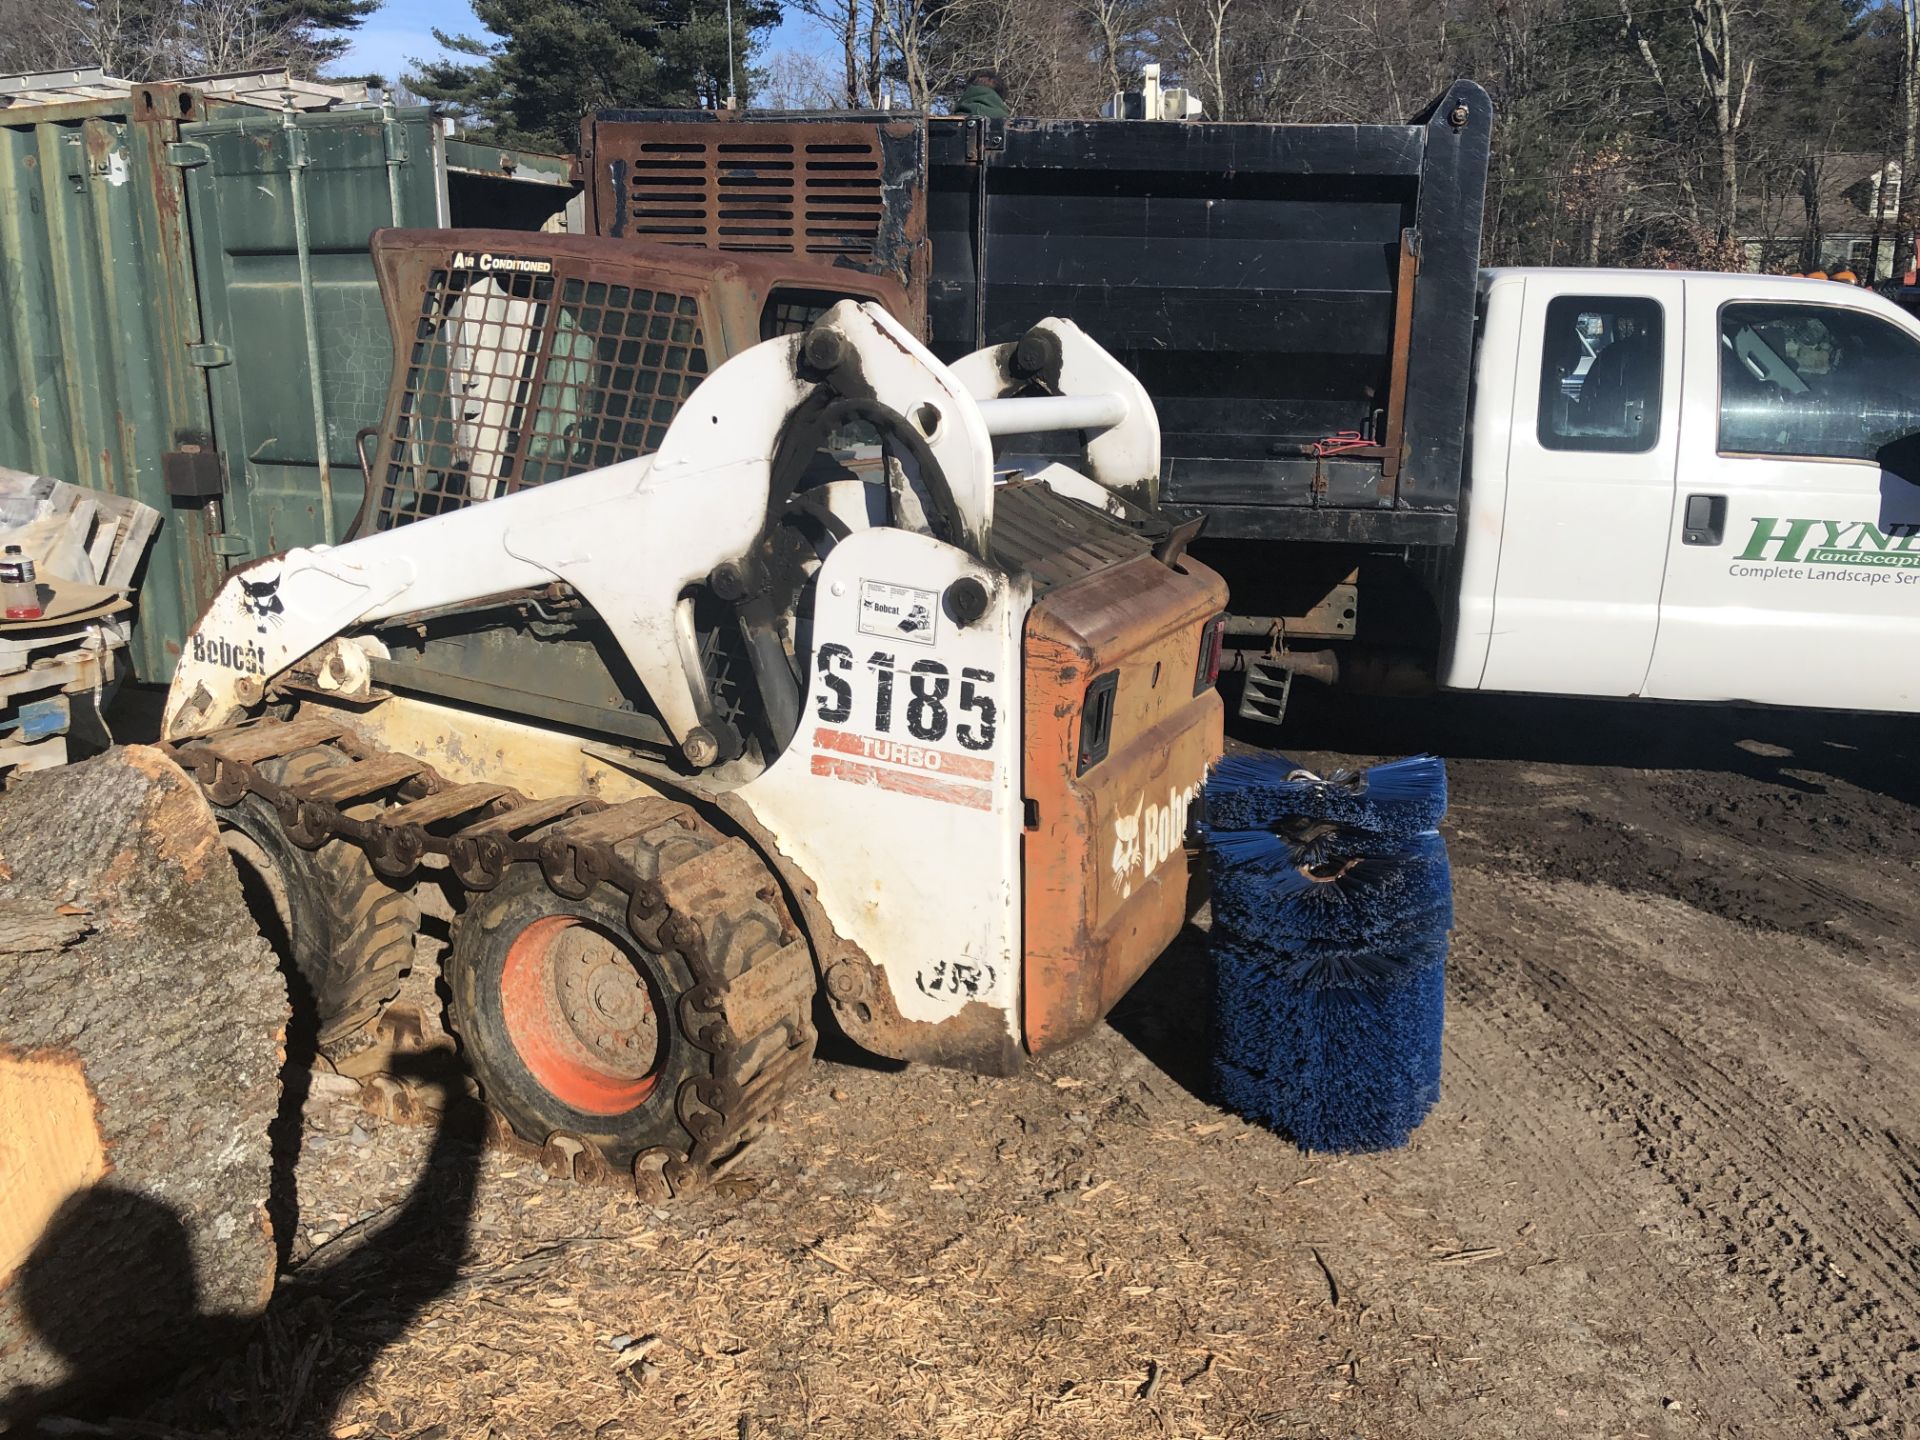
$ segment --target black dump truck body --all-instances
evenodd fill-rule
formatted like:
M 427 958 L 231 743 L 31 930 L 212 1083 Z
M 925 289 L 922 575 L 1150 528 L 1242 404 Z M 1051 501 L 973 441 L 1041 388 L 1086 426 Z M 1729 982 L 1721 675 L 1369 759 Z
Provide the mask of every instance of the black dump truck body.
M 1491 103 L 1478 85 L 1462 80 L 1408 124 L 1284 126 L 1201 122 L 939 119 L 887 114 L 604 112 L 584 122 L 582 152 L 591 228 L 598 234 L 746 252 L 804 253 L 843 271 L 897 277 L 910 295 L 908 319 L 943 359 L 1017 337 L 1049 314 L 1071 318 L 1136 372 L 1156 402 L 1163 433 L 1162 500 L 1207 513 L 1209 537 L 1403 547 L 1449 546 L 1457 527 Z

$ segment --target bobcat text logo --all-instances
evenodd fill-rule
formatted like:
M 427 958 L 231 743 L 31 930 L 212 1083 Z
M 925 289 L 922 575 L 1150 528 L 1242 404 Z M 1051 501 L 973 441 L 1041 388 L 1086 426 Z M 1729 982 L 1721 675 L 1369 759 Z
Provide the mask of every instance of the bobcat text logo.
M 1144 794 L 1130 812 L 1115 813 L 1114 840 L 1110 863 L 1115 880 L 1124 898 L 1131 897 L 1136 869 L 1143 880 L 1152 875 L 1165 860 L 1183 845 L 1190 807 L 1200 793 L 1198 784 L 1180 789 L 1170 789 L 1164 804 L 1148 802 Z
M 196 633 L 189 642 L 193 660 L 244 674 L 265 675 L 265 656 L 263 648 L 254 644 L 237 644 L 224 639 L 211 639 Z

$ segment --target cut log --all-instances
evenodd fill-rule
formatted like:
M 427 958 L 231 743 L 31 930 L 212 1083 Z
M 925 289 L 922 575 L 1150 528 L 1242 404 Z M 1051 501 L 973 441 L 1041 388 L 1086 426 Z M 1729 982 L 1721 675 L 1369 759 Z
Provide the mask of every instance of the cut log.
M 232 1338 L 266 1306 L 276 1274 L 276 1248 L 267 1209 L 288 1010 L 284 981 L 250 914 L 208 807 L 187 775 L 153 748 L 127 747 L 74 767 L 25 775 L 0 798 L 0 1422 L 98 1397 Z

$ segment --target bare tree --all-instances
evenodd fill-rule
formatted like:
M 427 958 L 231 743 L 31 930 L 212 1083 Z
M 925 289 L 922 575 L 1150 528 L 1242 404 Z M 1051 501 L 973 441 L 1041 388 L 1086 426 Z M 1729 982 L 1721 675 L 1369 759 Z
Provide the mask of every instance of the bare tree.
M 1920 144 L 1920 91 L 1916 77 L 1920 68 L 1920 0 L 1900 0 L 1902 49 L 1901 54 L 1900 83 L 1902 102 L 1902 129 L 1899 203 L 1893 257 L 1893 276 L 1901 279 L 1913 263 L 1915 228 L 1920 222 L 1920 185 L 1916 185 L 1916 151 Z
M 1041 5 L 1025 0 L 948 0 L 931 41 L 927 64 L 935 90 L 958 89 L 974 69 L 992 68 L 1008 88 L 1010 103 L 1020 113 L 1057 116 L 1094 116 L 1115 88 L 1105 55 L 1106 43 L 1088 6 L 1080 0 Z M 1112 3 L 1109 15 L 1124 47 L 1125 6 Z
M 1185 0 L 1174 5 L 1168 17 L 1169 28 L 1182 53 L 1183 71 L 1191 88 L 1199 89 L 1208 100 L 1211 117 L 1223 120 L 1230 119 L 1228 93 L 1229 14 L 1237 0 Z
M 875 26 L 884 36 L 884 45 L 899 62 L 900 77 L 909 107 L 922 110 L 930 108 L 935 97 L 937 82 L 929 66 L 930 50 L 942 7 L 940 0 L 874 0 Z
M 978 65 L 998 70 L 1022 114 L 1093 115 L 1110 95 L 1136 83 L 1139 64 L 1158 60 L 1166 79 L 1199 95 L 1210 120 L 1369 123 L 1401 120 L 1461 74 L 1488 85 L 1498 113 L 1489 183 L 1488 256 L 1504 262 L 1741 264 L 1743 243 L 1783 255 L 1809 152 L 1897 155 L 1904 180 L 1898 223 L 1901 267 L 1910 262 L 1920 203 L 1920 0 L 1865 0 L 1869 10 L 1792 0 L 1378 0 L 790 0 L 824 27 L 829 85 L 847 104 L 874 105 L 883 96 L 932 109 Z
M 78 4 L 73 0 L 0 0 L 0 72 L 15 73 L 67 68 L 86 57 L 88 52 L 80 40 Z
M 285 66 L 306 72 L 317 68 L 317 58 L 295 23 L 265 24 L 254 0 L 90 0 L 90 4 L 66 6 L 64 18 L 69 46 L 76 55 L 114 75 L 137 80 Z
M 1125 90 L 1138 71 L 1133 56 L 1140 42 L 1140 34 L 1148 23 L 1148 8 L 1144 0 L 1079 0 L 1079 7 L 1092 29 L 1108 90 L 1116 94 Z
M 778 109 L 831 109 L 846 108 L 847 93 L 829 61 L 817 54 L 801 50 L 786 50 L 773 53 L 763 68 L 754 90 L 752 103 L 755 108 Z
M 1754 91 L 1755 61 L 1750 57 L 1745 60 L 1736 96 L 1732 76 L 1736 64 L 1734 54 L 1732 0 L 1693 0 L 1690 12 L 1699 71 L 1709 104 L 1719 149 L 1721 194 L 1716 237 L 1723 243 L 1731 240 L 1739 217 L 1739 138 Z
M 296 38 L 289 30 L 278 29 L 262 23 L 256 6 L 246 0 L 193 0 L 184 33 L 193 62 L 206 74 L 258 69 L 295 58 Z M 302 62 L 297 68 L 311 68 Z
M 1618 0 L 1623 35 L 1641 60 L 1655 88 L 1668 125 L 1674 131 L 1681 132 L 1689 127 L 1685 103 L 1670 86 L 1650 41 L 1635 19 L 1629 0 Z M 1700 218 L 1697 196 L 1685 167 L 1676 165 L 1675 172 L 1686 210 L 1688 224 L 1697 228 Z
M 816 23 L 839 48 L 842 72 L 839 104 L 850 109 L 877 108 L 881 103 L 884 69 L 884 36 L 879 13 L 886 0 L 789 0 L 790 8 Z

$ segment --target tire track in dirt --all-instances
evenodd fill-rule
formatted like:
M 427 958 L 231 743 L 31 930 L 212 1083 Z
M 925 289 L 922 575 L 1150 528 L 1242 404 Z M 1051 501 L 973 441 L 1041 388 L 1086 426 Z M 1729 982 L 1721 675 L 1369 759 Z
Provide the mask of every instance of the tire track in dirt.
M 1602 774 L 1561 781 L 1551 769 L 1503 770 L 1465 766 L 1457 787 L 1472 799 L 1453 820 L 1462 859 L 1488 867 L 1515 869 L 1545 879 L 1577 879 L 1631 893 L 1670 896 L 1698 910 L 1758 929 L 1803 934 L 1858 950 L 1906 944 L 1920 926 L 1920 917 L 1898 899 L 1913 888 L 1913 867 L 1897 858 L 1911 847 L 1911 811 L 1876 796 L 1817 796 L 1833 814 L 1854 816 L 1850 825 L 1830 824 L 1792 807 L 1801 792 L 1763 789 L 1738 777 L 1689 773 L 1650 785 L 1625 783 Z M 1892 901 L 1861 893 L 1879 871 Z M 1791 810 L 1797 818 L 1790 836 L 1772 821 Z M 1810 840 L 1828 831 L 1845 838 L 1824 849 Z M 1833 849 L 1867 862 L 1843 865 L 1827 858 Z M 1901 812 L 1909 816 L 1906 830 L 1893 823 Z
M 1662 1179 L 1695 1222 L 1699 1239 L 1723 1251 L 1730 1276 L 1751 1270 L 1778 1314 L 1774 1338 L 1818 1417 L 1843 1434 L 1895 1420 L 1888 1406 L 1911 1400 L 1920 1379 L 1920 1352 L 1909 1319 L 1920 1306 L 1920 1272 L 1907 1239 L 1916 1183 L 1912 1165 L 1874 1141 L 1877 1131 L 1844 1121 L 1822 1098 L 1790 1091 L 1759 1074 L 1734 1074 L 1700 1044 L 1683 1041 L 1663 1025 L 1649 994 L 1607 978 L 1632 971 L 1632 954 L 1604 942 L 1582 957 L 1578 978 L 1546 958 L 1556 947 L 1550 942 L 1519 960 L 1487 949 L 1482 956 L 1492 988 L 1545 997 L 1559 1033 L 1559 1053 L 1631 1138 L 1643 1166 Z M 1462 927 L 1511 927 L 1523 905 L 1563 924 L 1573 896 L 1553 895 L 1548 904 L 1507 891 L 1493 914 L 1470 884 Z M 1902 1191 L 1901 1214 L 1855 1201 L 1858 1156 Z
M 1641 1216 L 1660 1205 L 1664 1180 L 1649 1174 L 1643 1187 L 1622 1164 L 1639 1153 L 1627 1123 L 1600 1124 L 1607 1102 L 1583 1071 L 1569 1065 L 1558 1005 L 1539 1010 L 1513 963 L 1473 937 L 1499 933 L 1520 948 L 1552 943 L 1547 928 L 1535 928 L 1532 917 L 1508 913 L 1500 930 L 1481 927 L 1467 914 L 1456 937 L 1443 1107 L 1497 1117 L 1502 1136 L 1516 1151 L 1512 1168 L 1551 1211 L 1550 1243 L 1584 1242 L 1587 1262 L 1607 1273 L 1605 1301 L 1616 1311 L 1658 1394 L 1705 1395 L 1692 1407 L 1720 1433 L 1772 1436 L 1804 1405 L 1717 1290 L 1698 1285 L 1691 1271 L 1712 1257 L 1707 1249 L 1648 1226 Z M 1636 1428 L 1669 1419 L 1656 1402 L 1632 1418 Z M 1675 1264 L 1675 1248 L 1689 1250 L 1690 1267 Z M 1698 1433 L 1688 1425 L 1671 1433 Z

